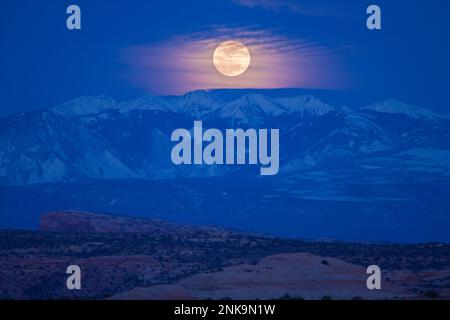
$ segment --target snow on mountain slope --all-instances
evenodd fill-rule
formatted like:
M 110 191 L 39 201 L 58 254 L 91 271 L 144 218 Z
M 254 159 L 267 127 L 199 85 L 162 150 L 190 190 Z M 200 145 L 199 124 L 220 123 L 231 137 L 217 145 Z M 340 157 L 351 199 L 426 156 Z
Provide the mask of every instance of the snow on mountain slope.
M 169 136 L 175 128 L 191 128 L 194 120 L 207 120 L 205 126 L 220 128 L 280 128 L 281 159 L 287 159 L 282 168 L 288 166 L 298 171 L 305 167 L 317 166 L 326 161 L 334 163 L 338 160 L 392 154 L 413 148 L 448 150 L 450 138 L 449 120 L 426 110 L 412 107 L 393 100 L 373 105 L 362 110 L 341 112 L 309 95 L 291 98 L 270 99 L 259 94 L 248 94 L 228 103 L 205 91 L 195 91 L 180 97 L 169 99 L 147 96 L 128 102 L 117 102 L 112 98 L 104 96 L 79 98 L 49 110 L 17 114 L 0 119 L 0 184 L 19 185 L 33 183 L 67 181 L 91 178 L 119 178 L 164 179 L 234 174 L 241 171 L 250 172 L 248 168 L 224 166 L 174 166 L 169 158 L 173 144 Z M 408 120 L 398 114 L 408 114 Z
M 445 168 L 447 172 L 450 171 L 450 150 L 431 149 L 415 148 L 400 153 L 395 155 L 395 157 L 402 158 L 412 162 L 417 166 L 427 166 L 434 170 L 438 169 Z
M 149 95 L 147 95 L 131 101 L 122 102 L 118 102 L 112 98 L 107 96 L 93 96 L 81 97 L 58 106 L 52 109 L 55 112 L 62 115 L 73 117 L 86 117 L 100 114 L 100 113 L 112 110 L 117 110 L 121 113 L 126 113 L 135 110 L 154 110 L 167 111 L 171 110 L 170 104 L 162 98 Z
M 106 110 L 116 109 L 117 103 L 113 98 L 106 96 L 87 96 L 85 97 L 80 97 L 58 106 L 52 109 L 55 112 L 63 115 L 75 117 L 80 116 L 86 116 L 100 113 Z
M 202 118 L 207 116 L 223 106 L 223 101 L 219 98 L 213 94 L 209 93 L 205 91 L 194 91 L 188 93 L 183 96 L 175 98 L 169 101 L 172 111 L 182 113 L 200 120 Z
M 23 184 L 64 181 L 71 181 L 78 178 L 131 178 L 137 176 L 136 171 L 125 164 L 112 146 L 89 130 L 84 124 L 73 119 L 51 111 L 31 114 L 19 119 L 15 119 L 7 126 L 2 127 L 0 146 L 0 180 L 8 184 Z
M 164 111 L 166 112 L 171 110 L 171 106 L 168 102 L 161 98 L 155 96 L 147 95 L 128 102 L 121 102 L 116 105 L 116 108 L 122 113 L 126 113 L 135 110 L 147 110 Z
M 297 113 L 303 118 L 308 116 L 313 117 L 320 116 L 328 113 L 335 110 L 333 107 L 328 104 L 321 101 L 310 95 L 301 95 L 303 96 L 293 97 L 277 98 L 273 99 L 276 103 L 282 106 L 290 112 Z
M 252 94 L 246 94 L 239 98 L 228 103 L 220 109 L 217 116 L 220 118 L 231 119 L 234 124 L 251 124 L 260 125 L 268 118 L 275 117 L 288 114 L 288 110 L 274 102 L 270 99 L 262 95 L 250 93 Z
M 304 169 L 308 169 L 322 164 L 326 164 L 334 167 L 339 160 L 350 161 L 359 157 L 366 157 L 379 152 L 385 152 L 398 149 L 398 145 L 384 129 L 374 123 L 367 117 L 363 114 L 353 113 L 331 112 L 323 116 L 314 118 L 303 122 L 296 126 L 294 130 L 289 132 L 289 139 L 283 143 L 283 148 L 289 159 L 287 161 L 282 171 L 287 172 L 300 171 Z
M 441 119 L 445 118 L 445 116 L 440 115 L 423 108 L 415 107 L 401 102 L 394 99 L 390 99 L 388 100 L 382 101 L 362 108 L 362 110 L 374 111 L 376 112 L 394 114 L 402 114 L 414 119 L 418 119 L 435 121 Z
M 344 125 L 332 132 L 327 138 L 327 147 L 323 150 L 328 151 L 340 148 L 356 153 L 367 154 L 394 149 L 396 145 L 384 131 L 383 129 L 368 119 L 355 113 L 345 114 L 344 121 Z M 324 141 L 321 142 L 323 145 Z

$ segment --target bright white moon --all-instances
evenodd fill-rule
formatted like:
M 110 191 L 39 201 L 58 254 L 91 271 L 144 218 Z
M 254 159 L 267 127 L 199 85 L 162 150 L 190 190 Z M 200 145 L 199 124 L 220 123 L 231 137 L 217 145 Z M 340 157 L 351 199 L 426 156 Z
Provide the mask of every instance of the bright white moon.
M 222 43 L 215 49 L 213 57 L 213 61 L 216 68 L 220 73 L 226 76 L 233 77 L 239 76 L 245 72 L 248 68 L 250 64 L 251 60 L 250 52 L 246 46 L 241 43 L 237 41 L 227 41 Z

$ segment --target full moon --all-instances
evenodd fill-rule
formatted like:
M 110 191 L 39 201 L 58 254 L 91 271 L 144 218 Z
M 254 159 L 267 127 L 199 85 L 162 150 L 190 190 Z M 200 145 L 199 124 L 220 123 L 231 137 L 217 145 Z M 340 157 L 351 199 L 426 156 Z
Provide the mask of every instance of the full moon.
M 240 42 L 236 41 L 227 41 L 222 43 L 215 49 L 213 57 L 213 61 L 216 68 L 220 73 L 226 76 L 231 77 L 235 77 L 240 75 L 244 73 L 248 68 L 250 64 L 251 60 L 250 52 L 247 47 Z

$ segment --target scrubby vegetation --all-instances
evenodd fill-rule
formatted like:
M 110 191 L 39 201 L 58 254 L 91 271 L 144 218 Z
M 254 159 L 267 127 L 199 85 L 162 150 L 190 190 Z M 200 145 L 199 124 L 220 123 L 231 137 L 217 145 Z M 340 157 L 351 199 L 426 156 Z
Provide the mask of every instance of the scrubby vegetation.
M 201 229 L 194 236 L 181 233 L 158 234 L 140 233 L 61 233 L 22 231 L 0 231 L 0 298 L 104 298 L 117 293 L 137 287 L 172 283 L 190 275 L 202 272 L 216 272 L 227 266 L 241 264 L 255 265 L 261 258 L 278 253 L 305 252 L 324 257 L 335 257 L 351 263 L 366 266 L 373 264 L 381 265 L 384 270 L 411 270 L 415 272 L 450 268 L 450 245 L 438 244 L 413 245 L 348 243 L 336 242 L 314 242 L 270 237 L 234 232 L 210 232 L 206 229 Z M 76 292 L 68 292 L 65 287 L 65 268 L 70 264 L 79 264 L 83 270 L 83 290 Z M 439 298 L 439 292 L 428 288 L 423 294 L 430 298 Z M 450 282 L 448 279 L 439 283 L 444 287 Z M 321 264 L 330 265 L 329 260 L 324 259 Z M 436 287 L 436 283 L 427 283 L 428 286 Z

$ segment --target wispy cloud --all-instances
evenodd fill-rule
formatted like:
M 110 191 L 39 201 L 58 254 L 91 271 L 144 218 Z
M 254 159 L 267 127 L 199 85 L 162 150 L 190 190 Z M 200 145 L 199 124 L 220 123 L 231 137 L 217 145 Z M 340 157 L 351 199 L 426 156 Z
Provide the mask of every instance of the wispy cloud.
M 261 8 L 272 11 L 279 12 L 285 10 L 293 12 L 304 15 L 318 17 L 332 17 L 339 16 L 338 12 L 332 7 L 328 6 L 309 5 L 301 4 L 297 1 L 291 0 L 233 0 L 233 2 L 239 5 L 251 8 Z
M 309 88 L 336 89 L 344 87 L 343 74 L 338 68 L 336 58 L 337 48 L 330 48 L 322 44 L 304 39 L 291 38 L 278 34 L 275 30 L 261 29 L 257 27 L 240 27 L 232 28 L 224 26 L 208 26 L 207 30 L 194 33 L 175 36 L 161 42 L 139 45 L 124 49 L 121 55 L 123 62 L 128 66 L 126 76 L 132 84 L 158 94 L 179 94 L 198 89 L 231 88 L 279 88 L 296 87 Z M 231 78 L 224 76 L 217 71 L 213 64 L 213 53 L 218 44 L 228 40 L 236 40 L 242 42 L 251 52 L 251 64 L 247 71 L 240 76 Z

